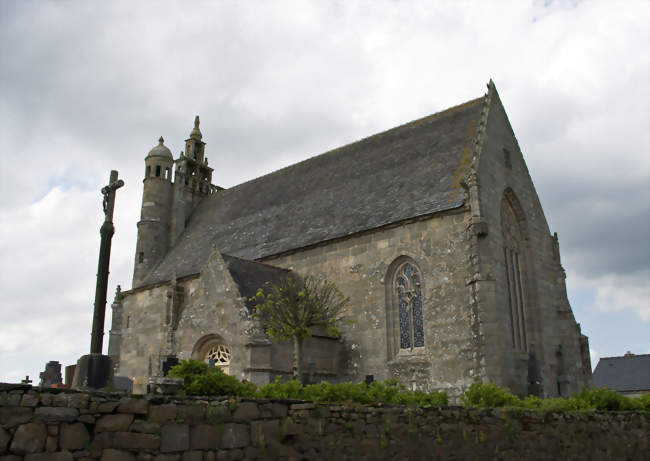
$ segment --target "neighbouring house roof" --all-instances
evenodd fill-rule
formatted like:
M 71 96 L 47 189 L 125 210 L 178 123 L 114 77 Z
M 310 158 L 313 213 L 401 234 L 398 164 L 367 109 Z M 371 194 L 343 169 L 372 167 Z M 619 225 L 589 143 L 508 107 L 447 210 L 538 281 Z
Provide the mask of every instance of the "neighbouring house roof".
M 221 255 L 235 283 L 238 285 L 241 296 L 246 298 L 245 304 L 249 308 L 254 307 L 254 303 L 249 299 L 255 296 L 258 289 L 263 287 L 266 282 L 273 284 L 277 284 L 287 276 L 290 271 L 254 261 L 250 261 L 228 255 L 222 253 Z
M 593 373 L 592 381 L 595 386 L 600 387 L 606 387 L 618 391 L 627 391 L 650 390 L 650 354 L 636 355 L 624 355 L 626 356 L 601 358 L 598 363 Z
M 464 203 L 461 180 L 470 164 L 474 137 L 481 115 L 483 97 L 358 141 L 209 196 L 196 208 L 178 242 L 144 281 L 143 285 L 169 280 L 174 272 L 179 277 L 199 272 L 207 260 L 214 244 L 223 253 L 250 260 L 262 258 L 409 219 L 459 207 Z

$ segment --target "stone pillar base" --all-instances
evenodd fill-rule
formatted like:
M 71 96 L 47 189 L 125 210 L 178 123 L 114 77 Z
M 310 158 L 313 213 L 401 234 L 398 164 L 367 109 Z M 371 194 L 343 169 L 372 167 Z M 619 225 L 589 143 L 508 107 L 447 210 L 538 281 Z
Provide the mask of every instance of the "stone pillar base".
M 96 389 L 111 390 L 113 387 L 113 364 L 110 356 L 99 354 L 89 354 L 81 357 L 78 361 L 75 370 L 72 385 L 72 389 Z

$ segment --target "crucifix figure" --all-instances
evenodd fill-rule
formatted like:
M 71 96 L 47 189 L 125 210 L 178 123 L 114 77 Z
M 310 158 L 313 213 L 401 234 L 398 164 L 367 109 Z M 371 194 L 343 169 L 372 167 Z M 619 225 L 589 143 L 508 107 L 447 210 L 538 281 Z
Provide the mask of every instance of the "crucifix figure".
M 105 215 L 105 219 L 103 224 L 100 229 L 101 241 L 97 275 L 93 322 L 91 338 L 91 353 L 101 354 L 103 341 L 105 313 L 110 256 L 111 244 L 111 240 L 114 233 L 113 216 L 116 190 L 123 186 L 124 182 L 118 179 L 118 171 L 112 170 L 110 174 L 109 184 L 101 189 L 103 197 L 102 207 Z

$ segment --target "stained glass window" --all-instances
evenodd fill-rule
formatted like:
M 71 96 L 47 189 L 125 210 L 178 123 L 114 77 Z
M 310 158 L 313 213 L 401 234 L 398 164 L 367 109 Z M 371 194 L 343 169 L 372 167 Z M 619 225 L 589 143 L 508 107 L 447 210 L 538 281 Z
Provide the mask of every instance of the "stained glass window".
M 397 304 L 399 316 L 399 321 L 400 349 L 411 349 L 424 346 L 423 318 L 422 307 L 422 295 L 421 278 L 419 272 L 415 266 L 408 261 L 399 266 L 395 274 L 394 284 L 397 300 Z

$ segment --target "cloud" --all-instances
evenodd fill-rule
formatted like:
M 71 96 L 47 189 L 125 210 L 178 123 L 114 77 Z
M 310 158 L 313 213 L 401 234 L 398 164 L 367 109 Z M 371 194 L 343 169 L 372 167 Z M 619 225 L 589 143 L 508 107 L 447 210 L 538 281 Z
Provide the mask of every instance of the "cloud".
M 608 275 L 594 280 L 590 280 L 588 284 L 594 287 L 596 291 L 595 309 L 605 312 L 615 312 L 627 309 L 634 310 L 642 321 L 646 323 L 650 323 L 650 304 L 648 301 L 650 298 L 650 271 L 644 271 L 631 276 Z
M 73 186 L 67 188 L 55 187 L 41 199 L 26 208 L 13 208 L 0 210 L 0 222 L 12 224 L 0 227 L 0 243 L 1 265 L 0 292 L 10 293 L 3 302 L 0 326 L 0 353 L 4 363 L 12 363 L 14 368 L 19 369 L 18 363 L 23 362 L 21 377 L 29 373 L 33 378 L 48 360 L 58 360 L 65 364 L 75 363 L 83 351 L 89 350 L 89 333 L 92 320 L 95 281 L 99 243 L 99 228 L 103 220 L 101 208 L 101 196 L 97 190 L 86 190 Z M 112 291 L 118 280 L 128 274 L 133 246 L 130 241 L 128 252 L 119 240 L 130 234 L 119 230 L 119 219 L 116 215 L 118 234 L 112 255 L 112 268 L 120 277 L 116 280 L 115 274 L 110 278 Z M 110 304 L 106 320 L 110 325 Z M 136 216 L 128 216 L 132 222 Z
M 648 301 L 650 297 L 650 268 L 632 273 L 626 273 L 618 274 L 612 273 L 597 277 L 589 277 L 576 271 L 568 271 L 568 277 L 571 281 L 571 286 L 576 290 L 587 290 L 593 293 L 594 300 L 592 306 L 596 311 L 607 313 L 626 311 L 633 312 L 642 323 L 650 323 L 650 305 Z

